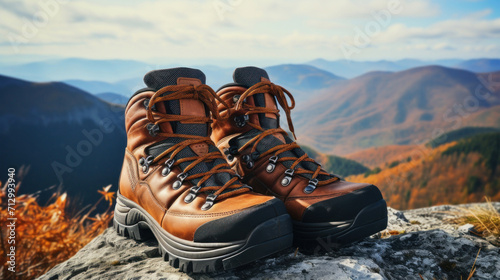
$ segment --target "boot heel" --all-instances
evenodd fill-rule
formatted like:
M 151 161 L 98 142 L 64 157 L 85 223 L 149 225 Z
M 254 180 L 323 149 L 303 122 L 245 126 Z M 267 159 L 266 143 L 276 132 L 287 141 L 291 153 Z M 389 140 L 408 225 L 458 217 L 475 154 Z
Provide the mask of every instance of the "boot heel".
M 147 223 L 143 218 L 139 211 L 129 207 L 124 203 L 123 204 L 122 197 L 118 196 L 114 214 L 113 222 L 113 226 L 116 231 L 118 235 L 133 239 L 139 241 L 147 240 L 154 237 Z

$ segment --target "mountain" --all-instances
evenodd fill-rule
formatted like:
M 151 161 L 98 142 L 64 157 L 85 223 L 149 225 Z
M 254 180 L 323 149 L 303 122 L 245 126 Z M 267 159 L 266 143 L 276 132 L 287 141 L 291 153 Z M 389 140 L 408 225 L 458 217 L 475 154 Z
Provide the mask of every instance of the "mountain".
M 370 168 L 383 167 L 384 165 L 388 165 L 394 162 L 406 159 L 409 157 L 415 156 L 415 154 L 419 152 L 418 145 L 389 145 L 387 146 L 377 147 L 373 147 L 362 150 L 346 155 L 345 158 L 350 159 L 366 166 Z
M 377 61 L 364 61 L 342 60 L 337 60 L 331 61 L 323 59 L 317 59 L 307 62 L 306 64 L 314 66 L 348 78 L 356 77 L 369 72 L 378 71 L 385 71 L 394 72 L 407 70 L 411 68 L 433 65 L 456 68 L 478 73 L 500 71 L 500 59 L 473 59 L 469 60 L 451 59 L 446 59 L 430 61 L 424 61 L 413 59 L 405 59 L 394 61 L 383 60 Z
M 486 127 L 465 127 L 460 129 L 455 130 L 445 133 L 437 138 L 430 141 L 426 145 L 434 148 L 441 145 L 459 140 L 473 136 L 478 134 L 482 134 L 490 132 L 496 132 L 500 131 L 500 128 Z
M 381 190 L 389 206 L 401 209 L 409 209 L 433 205 L 466 203 L 483 201 L 484 196 L 488 196 L 494 201 L 500 200 L 500 182 L 499 178 L 500 170 L 500 131 L 480 134 L 465 138 L 457 142 L 452 142 L 433 148 L 425 145 L 415 146 L 412 150 L 392 158 L 384 164 L 373 174 L 358 175 L 350 176 L 347 180 L 358 182 L 365 182 L 377 185 Z M 381 148 L 379 155 L 382 158 L 386 152 Z
M 73 80 L 75 79 L 82 80 L 114 82 L 138 76 L 142 77 L 144 73 L 154 69 L 149 64 L 137 61 L 129 60 L 96 60 L 77 58 L 68 58 L 66 59 L 56 59 L 29 63 L 17 65 L 4 66 L 0 66 L 0 72 L 4 75 L 17 77 L 23 79 L 34 81 L 54 81 Z
M 323 152 L 339 155 L 346 155 L 365 148 L 395 144 L 400 145 L 409 145 L 425 143 L 434 138 L 435 134 L 453 130 L 465 126 L 477 126 L 500 127 L 500 87 L 491 87 L 491 92 L 486 91 L 483 80 L 477 74 L 467 71 L 436 66 L 426 66 L 399 72 L 372 72 L 338 84 L 331 87 L 308 102 L 299 103 L 297 109 L 292 115 L 301 142 Z
M 61 81 L 67 84 L 93 94 L 97 94 L 107 92 L 111 92 L 120 94 L 123 96 L 130 96 L 134 91 L 128 85 L 123 82 L 110 83 L 101 81 L 92 81 L 78 80 L 72 79 L 74 80 L 67 80 Z
M 312 158 L 322 165 L 325 170 L 331 173 L 344 177 L 352 175 L 362 174 L 370 171 L 370 169 L 356 161 L 350 159 L 332 155 L 328 155 L 320 153 L 313 149 L 305 145 L 301 145 L 301 148 Z
M 63 83 L 33 83 L 0 75 L 0 138 L 2 142 L 0 149 L 1 156 L 0 171 L 13 167 L 17 170 L 16 182 L 22 182 L 21 193 L 33 193 L 42 190 L 40 195 L 43 202 L 55 192 L 48 187 L 59 186 L 73 197 L 79 197 L 83 203 L 93 203 L 100 197 L 96 190 L 109 184 L 117 186 L 126 140 L 124 128 L 124 107 L 107 103 L 88 93 Z M 30 166 L 29 171 L 23 177 L 21 166 Z M 6 181 L 6 173 L 0 176 L 2 182 Z
M 284 64 L 282 65 L 278 65 L 265 68 L 269 75 L 272 82 L 296 90 L 314 90 L 326 88 L 340 81 L 345 80 L 344 78 L 337 76 L 329 72 L 309 65 L 299 64 Z
M 488 72 L 500 71 L 500 59 L 474 59 L 470 60 L 464 61 L 455 65 L 454 67 L 461 69 L 467 70 L 473 72 L 479 73 Z
M 340 60 L 330 61 L 323 59 L 317 59 L 306 63 L 316 67 L 347 78 L 352 78 L 373 71 L 391 71 L 391 72 L 404 70 L 415 67 L 426 65 L 426 62 L 412 59 L 408 59 L 397 61 L 389 61 L 385 60 L 375 61 L 366 61 Z
M 107 93 L 101 93 L 94 95 L 101 99 L 107 102 L 115 104 L 126 105 L 129 99 L 123 95 L 110 92 L 105 92 Z

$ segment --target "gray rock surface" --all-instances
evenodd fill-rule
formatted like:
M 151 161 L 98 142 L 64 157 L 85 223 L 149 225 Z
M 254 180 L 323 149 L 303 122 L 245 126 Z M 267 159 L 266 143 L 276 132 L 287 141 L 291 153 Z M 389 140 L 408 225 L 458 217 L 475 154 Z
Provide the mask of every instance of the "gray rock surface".
M 70 259 L 56 266 L 40 279 L 230 279 L 423 279 L 466 279 L 479 249 L 481 249 L 476 264 L 477 270 L 472 279 L 500 279 L 500 249 L 489 242 L 470 233 L 471 226 L 467 225 L 459 227 L 446 221 L 451 217 L 450 211 L 456 210 L 456 206 L 439 206 L 405 211 L 399 211 L 389 208 L 389 230 L 400 234 L 392 235 L 380 233 L 357 243 L 339 248 L 325 240 L 321 241 L 321 246 L 308 250 L 307 254 L 291 249 L 247 265 L 238 269 L 211 275 L 190 275 L 179 272 L 161 260 L 155 241 L 139 242 L 118 236 L 111 227 L 91 242 Z M 495 208 L 500 209 L 500 203 L 495 203 Z

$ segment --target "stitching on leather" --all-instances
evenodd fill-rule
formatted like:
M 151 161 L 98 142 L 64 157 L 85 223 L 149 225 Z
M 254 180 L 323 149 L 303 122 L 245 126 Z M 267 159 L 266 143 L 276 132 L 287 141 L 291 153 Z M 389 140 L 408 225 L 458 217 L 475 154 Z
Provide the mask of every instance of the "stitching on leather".
M 241 212 L 248 209 L 261 206 L 264 203 L 252 206 L 242 209 L 235 210 L 231 211 L 217 213 L 205 214 L 183 214 L 182 212 L 178 212 L 169 210 L 165 213 L 173 216 L 177 216 L 190 217 L 197 218 L 216 217 L 225 216 L 230 215 Z M 269 201 L 264 202 L 265 203 Z
M 184 100 L 179 100 L 180 109 L 180 113 L 182 116 L 184 111 L 185 113 L 185 108 L 184 110 L 185 105 L 183 101 Z
M 138 180 L 137 177 L 137 172 L 136 167 L 135 169 L 132 161 L 129 156 L 133 157 L 133 156 L 127 148 L 126 150 L 126 154 L 130 155 L 126 157 L 127 159 L 127 161 L 129 172 L 128 171 L 129 182 L 132 190 L 135 190 Z
M 152 192 L 148 183 L 146 182 L 141 182 L 140 184 L 146 187 L 151 197 L 153 202 L 164 211 L 168 210 L 167 209 L 159 203 L 159 202 Z
M 333 198 L 345 195 L 351 193 L 352 191 L 350 192 L 346 192 L 336 193 L 332 195 L 326 196 L 328 195 L 316 196 L 311 197 L 307 196 L 302 196 L 288 197 L 287 200 L 292 199 L 297 199 L 299 198 L 303 200 L 311 200 L 319 198 Z

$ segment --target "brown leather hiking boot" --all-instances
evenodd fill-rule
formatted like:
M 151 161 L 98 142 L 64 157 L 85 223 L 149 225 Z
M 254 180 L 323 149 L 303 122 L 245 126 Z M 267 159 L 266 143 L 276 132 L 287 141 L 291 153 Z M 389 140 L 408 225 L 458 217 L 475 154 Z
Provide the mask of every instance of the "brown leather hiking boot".
M 254 193 L 249 186 L 241 183 L 220 152 L 209 138 L 211 117 L 218 119 L 215 101 L 217 97 L 212 89 L 205 85 L 205 76 L 201 71 L 187 68 L 176 68 L 149 72 L 143 79 L 148 87 L 135 93 L 128 102 L 125 113 L 125 122 L 128 140 L 119 186 L 119 192 L 115 209 L 114 226 L 119 234 L 140 240 L 154 236 L 158 241 L 159 250 L 166 261 L 185 272 L 211 272 L 230 269 L 292 246 L 292 225 L 283 203 L 275 198 Z
M 228 84 L 219 89 L 217 94 L 224 102 L 217 100 L 219 113 L 223 117 L 214 121 L 212 138 L 220 150 L 225 153 L 230 164 L 243 179 L 242 181 L 252 186 L 256 192 L 268 195 L 273 195 L 284 201 L 287 211 L 291 215 L 294 227 L 294 240 L 298 243 L 345 244 L 368 236 L 386 228 L 387 224 L 387 211 L 386 204 L 378 188 L 370 184 L 346 182 L 338 177 L 325 171 L 299 147 L 279 125 L 279 112 L 277 108 L 276 99 L 285 112 L 291 133 L 294 131 L 289 111 L 296 105 L 293 97 L 286 89 L 271 83 L 265 70 L 254 67 L 236 68 L 233 75 L 234 83 Z M 291 105 L 287 102 L 286 95 L 291 99 Z

